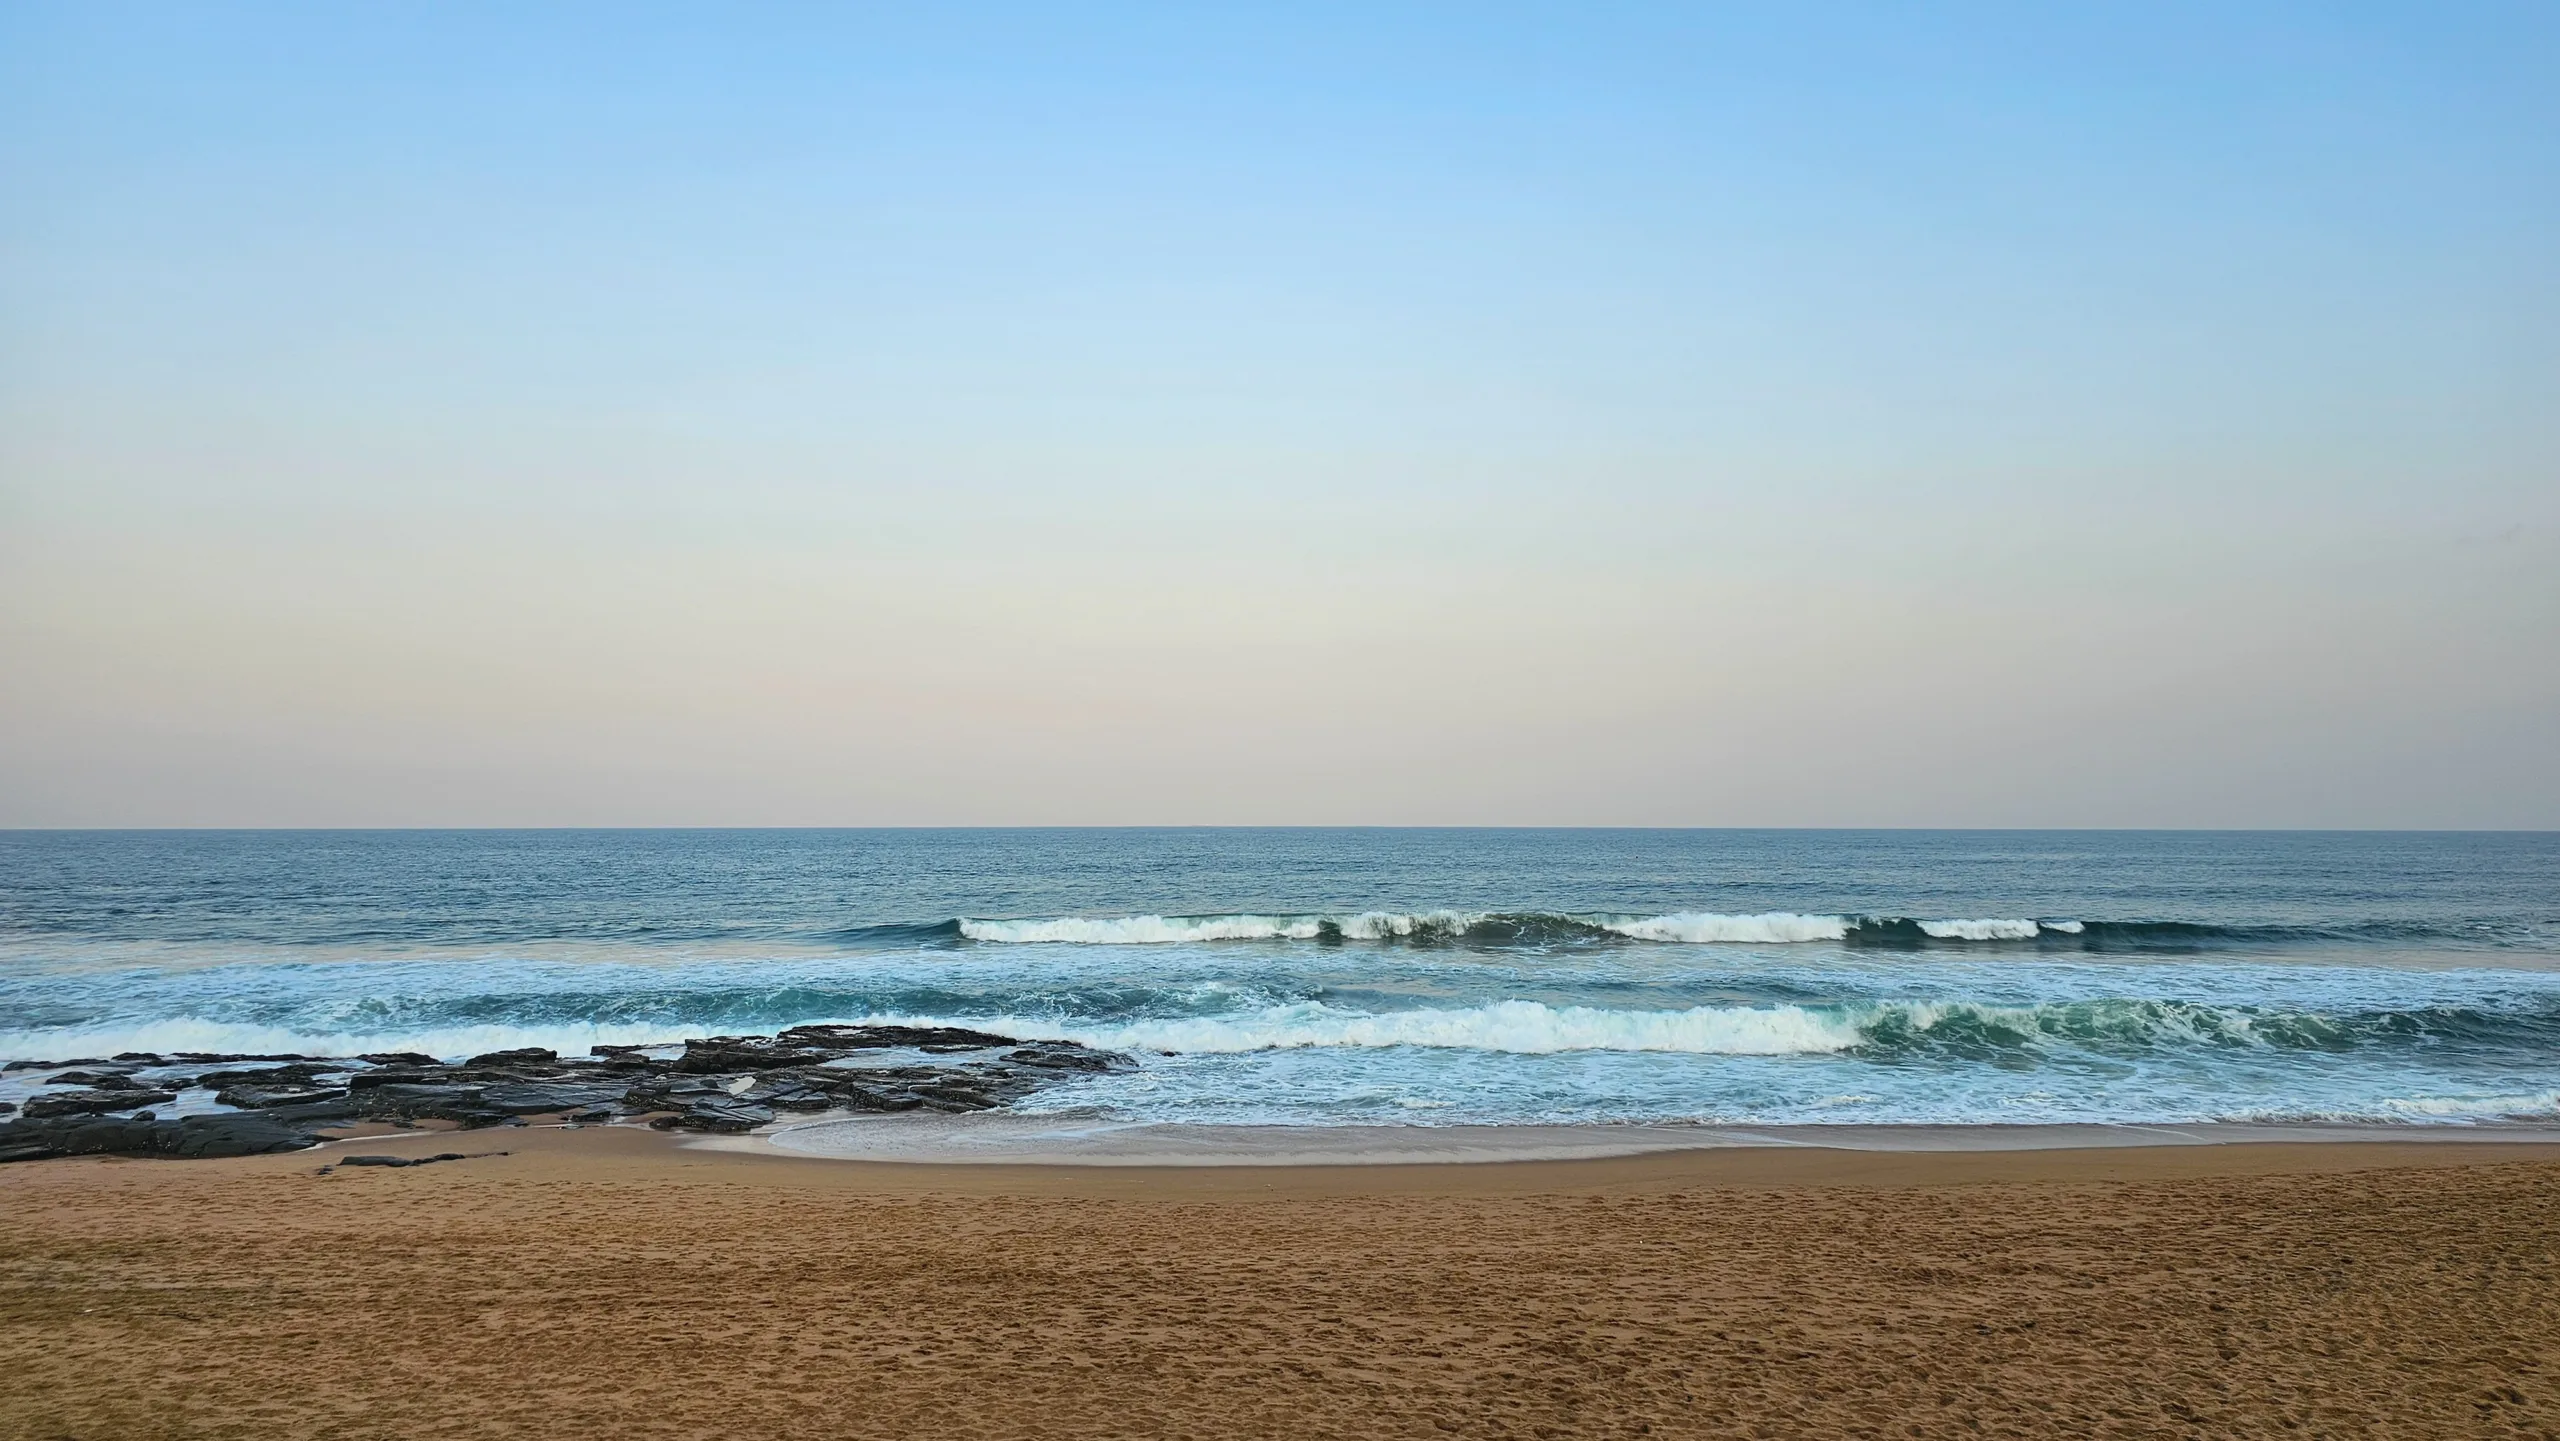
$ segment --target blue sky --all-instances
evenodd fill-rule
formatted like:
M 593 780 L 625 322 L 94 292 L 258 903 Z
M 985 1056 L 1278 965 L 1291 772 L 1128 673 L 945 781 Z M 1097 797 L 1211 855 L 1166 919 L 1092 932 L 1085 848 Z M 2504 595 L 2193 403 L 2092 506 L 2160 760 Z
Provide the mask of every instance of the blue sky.
M 0 24 L 0 824 L 1247 822 L 2560 825 L 2560 15 L 2543 6 L 1703 7 L 980 8 L 944 15 L 789 7 L 13 5 Z

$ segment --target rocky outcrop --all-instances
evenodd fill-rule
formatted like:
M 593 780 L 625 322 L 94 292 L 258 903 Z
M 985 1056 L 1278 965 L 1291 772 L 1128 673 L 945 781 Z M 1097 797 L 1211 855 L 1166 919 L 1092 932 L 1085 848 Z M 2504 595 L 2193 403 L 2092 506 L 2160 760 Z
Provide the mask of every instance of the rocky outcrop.
M 838 1051 L 913 1047 L 929 1050 L 966 1050 L 995 1048 L 1019 1044 L 1019 1038 L 960 1028 L 893 1025 L 816 1025 L 790 1028 L 779 1035 L 780 1041 Z
M 652 1118 L 649 1125 L 658 1129 L 684 1129 L 714 1132 L 746 1132 L 773 1121 L 776 1115 L 771 1108 L 722 1097 L 704 1097 L 694 1101 L 679 1113 Z
M 131 1053 L 108 1060 L 11 1063 L 11 1071 L 55 1071 L 17 1119 L 0 1122 L 0 1161 L 75 1154 L 239 1155 L 311 1144 L 313 1133 L 361 1119 L 399 1124 L 446 1120 L 469 1128 L 519 1123 L 526 1116 L 557 1116 L 583 1121 L 647 1117 L 656 1127 L 717 1132 L 748 1131 L 789 1113 L 934 1111 L 957 1113 L 999 1108 L 1045 1087 L 1135 1067 L 1129 1057 L 1063 1040 L 1031 1041 L 956 1027 L 799 1026 L 776 1035 L 693 1038 L 672 1061 L 646 1054 L 666 1047 L 599 1047 L 588 1057 L 565 1059 L 544 1048 L 486 1052 L 452 1065 L 416 1053 L 384 1053 L 352 1058 Z M 189 1088 L 208 1091 L 228 1111 L 165 1121 L 135 1109 L 169 1102 Z
M 463 1064 L 475 1067 L 498 1067 L 553 1064 L 559 1059 L 555 1051 L 545 1048 L 519 1048 L 481 1054 L 472 1057 Z
M 316 1143 L 314 1137 L 257 1113 L 238 1112 L 161 1120 L 153 1117 L 23 1119 L 0 1126 L 0 1161 L 40 1159 L 55 1156 L 91 1154 L 162 1155 L 189 1159 L 252 1155 L 306 1148 Z
M 1006 1054 L 1003 1059 L 1012 1064 L 1042 1069 L 1102 1073 L 1136 1069 L 1135 1061 L 1120 1053 L 1092 1049 L 1071 1041 L 1052 1041 L 1019 1048 Z

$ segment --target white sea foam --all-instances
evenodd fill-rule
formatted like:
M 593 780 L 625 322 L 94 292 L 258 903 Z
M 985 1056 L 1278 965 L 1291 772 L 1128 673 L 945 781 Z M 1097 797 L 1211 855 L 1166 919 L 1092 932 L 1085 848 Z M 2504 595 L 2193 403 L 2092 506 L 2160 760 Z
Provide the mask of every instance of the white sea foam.
M 2029 919 L 1948 919 L 1917 921 L 1919 928 L 1931 938 L 1975 941 L 2032 939 L 2040 932 L 2039 922 Z M 2067 923 L 2075 933 L 2079 928 L 2076 923 Z M 2061 924 L 2052 928 L 2061 931 Z
M 1033 1018 L 878 1015 L 850 1019 L 871 1023 L 968 1024 L 1015 1035 L 1066 1037 L 1117 1049 L 1225 1053 L 1308 1047 L 1438 1047 L 1529 1054 L 1587 1050 L 1756 1055 L 1834 1052 L 1859 1043 L 1854 1019 L 1793 1006 L 1695 1008 L 1672 1011 L 1617 1010 L 1513 1000 L 1463 1008 L 1366 1013 L 1305 1001 L 1228 1017 L 1151 1019 L 1096 1026 Z M 578 1055 L 594 1044 L 640 1044 L 700 1033 L 700 1026 L 626 1025 L 475 1026 L 375 1032 L 301 1030 L 190 1019 L 175 1019 L 122 1026 L 0 1031 L 0 1056 L 56 1059 L 131 1051 L 349 1055 L 387 1051 L 418 1051 L 447 1058 L 532 1045 Z
M 1842 940 L 1855 924 L 1843 916 L 1778 912 L 1750 915 L 1685 912 L 1652 917 L 1601 921 L 1603 928 L 1635 939 L 1696 944 L 1717 943 L 1762 944 Z
M 1239 914 L 1184 916 L 1063 917 L 1007 920 L 961 919 L 958 928 L 965 938 L 993 943 L 1139 945 L 1226 941 L 1311 940 L 1330 933 L 1346 940 L 1379 940 L 1429 935 L 1462 936 L 1492 921 L 1536 921 L 1538 916 L 1438 910 L 1412 913 L 1370 911 L 1344 916 Z M 1867 922 L 1850 916 L 1777 912 L 1746 914 L 1680 912 L 1653 916 L 1543 917 L 1639 940 L 1687 944 L 1784 944 L 1843 940 Z M 1932 939 L 1977 941 L 2030 939 L 2045 931 L 2077 935 L 2083 928 L 2080 922 L 2022 919 L 1926 919 L 1915 924 Z
M 1365 1013 L 1311 1001 L 1275 1006 L 1247 1016 L 1146 1020 L 1090 1029 L 1068 1028 L 1073 1038 L 1113 1048 L 1205 1053 L 1228 1053 L 1308 1047 L 1437 1047 L 1528 1054 L 1589 1050 L 1765 1055 L 1837 1052 L 1860 1043 L 1854 1019 L 1792 1005 L 1760 1007 L 1704 1006 L 1680 1010 L 1625 1010 L 1510 1000 L 1469 1007 Z
M 1313 939 L 1319 934 L 1319 921 L 1311 917 L 1240 915 L 1193 917 L 1145 915 L 1110 918 L 1069 917 L 1027 920 L 960 920 L 958 929 L 965 938 L 981 941 L 1026 944 L 1156 944 L 1236 940 Z
M 995 943 L 1136 945 L 1279 939 L 1306 940 L 1318 938 L 1329 927 L 1345 940 L 1373 940 L 1429 934 L 1459 935 L 1486 918 L 1480 914 L 1442 910 L 1415 914 L 1374 911 L 1338 918 L 1298 915 L 1239 914 L 1199 916 L 1067 917 L 1019 920 L 961 919 L 958 929 L 968 939 Z
M 2560 1088 L 2524 1094 L 2480 1096 L 2396 1098 L 2381 1102 L 2381 1109 L 2389 1114 L 2415 1118 L 2461 1120 L 2546 1119 L 2560 1115 Z
M 414 1051 L 449 1059 L 498 1050 L 545 1046 L 565 1055 L 578 1055 L 598 1044 L 642 1045 L 703 1033 L 703 1027 L 678 1024 L 622 1024 L 480 1025 L 370 1031 L 299 1029 L 184 1017 L 83 1027 L 0 1029 L 0 1058 L 49 1059 L 109 1056 L 124 1052 L 250 1054 L 288 1053 L 318 1056 L 354 1056 L 371 1052 Z

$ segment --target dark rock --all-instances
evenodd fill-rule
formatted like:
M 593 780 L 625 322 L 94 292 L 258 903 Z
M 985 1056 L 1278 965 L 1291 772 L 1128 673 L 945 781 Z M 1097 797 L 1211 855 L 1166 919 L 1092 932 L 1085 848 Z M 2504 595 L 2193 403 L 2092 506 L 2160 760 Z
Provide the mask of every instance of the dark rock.
M 69 1085 L 132 1089 L 142 1088 L 142 1083 L 135 1081 L 131 1070 L 96 1070 L 81 1069 L 65 1071 L 48 1078 L 44 1085 Z
M 1103 1073 L 1135 1069 L 1135 1063 L 1125 1056 L 1112 1052 L 1092 1050 L 1073 1041 L 1040 1042 L 1009 1052 L 1001 1059 L 1012 1064 L 1047 1069 L 1095 1073 Z
M 789 1028 L 775 1038 L 783 1043 L 846 1050 L 912 1047 L 946 1047 L 954 1049 L 979 1049 L 1019 1044 L 1019 1038 L 961 1028 L 893 1025 L 815 1025 Z
M 29 1099 L 23 1106 L 25 1116 L 32 1119 L 94 1114 L 174 1101 L 177 1097 L 172 1092 L 145 1090 L 89 1090 L 40 1095 Z
M 832 1093 L 838 1104 L 857 1111 L 890 1113 L 916 1110 L 924 1104 L 916 1097 L 901 1091 L 854 1086 L 841 1088 Z
M 447 1084 L 459 1080 L 451 1068 L 432 1064 L 418 1067 L 385 1067 L 351 1073 L 346 1080 L 350 1088 L 358 1091 L 391 1085 L 412 1084 Z
M 996 1099 L 978 1090 L 957 1084 L 946 1083 L 938 1085 L 913 1087 L 910 1092 L 931 1109 L 965 1112 L 991 1109 L 999 1103 Z
M 389 1085 L 480 1085 L 561 1078 L 566 1074 L 557 1068 L 436 1066 L 388 1068 L 350 1073 L 346 1082 L 352 1089 L 360 1090 Z
M 449 1152 L 429 1156 L 412 1158 L 381 1155 L 365 1155 L 345 1157 L 334 1164 L 341 1166 L 402 1168 L 475 1158 L 476 1156 Z M 501 1151 L 493 1153 L 477 1153 L 481 1155 L 505 1155 L 509 1153 Z
M 191 1065 L 234 1064 L 261 1062 L 308 1062 L 325 1059 L 294 1053 L 258 1054 L 232 1053 L 179 1052 L 168 1054 L 169 1062 Z
M 683 1129 L 727 1133 L 744 1132 L 772 1122 L 776 1117 L 770 1108 L 724 1099 L 701 1099 L 680 1114 L 655 1118 L 650 1124 L 657 1129 Z
M 613 1103 L 622 1100 L 628 1087 L 621 1081 L 601 1082 L 534 1082 L 490 1085 L 482 1091 L 482 1104 L 490 1109 L 511 1115 L 540 1114 Z
M 252 1155 L 303 1148 L 316 1143 L 311 1138 L 257 1113 L 229 1113 L 171 1119 L 95 1118 L 24 1119 L 0 1124 L 0 1160 L 38 1159 L 53 1155 L 104 1154 L 164 1155 L 188 1158 Z
M 0 1073 L 11 1073 L 26 1070 L 54 1069 L 58 1063 L 40 1060 L 16 1060 L 0 1066 Z
M 312 1138 L 254 1112 L 183 1117 L 176 1120 L 176 1139 L 164 1148 L 170 1154 L 197 1158 L 259 1154 L 306 1148 L 315 1143 Z M 167 1128 L 171 1122 L 159 1122 L 158 1127 Z
M 349 1069 L 346 1063 L 302 1061 L 275 1065 L 217 1070 L 203 1073 L 193 1078 L 192 1084 L 200 1088 L 217 1089 L 241 1085 L 270 1089 L 281 1089 L 308 1085 L 320 1076 L 344 1073 Z
M 504 1113 L 490 1109 L 481 1102 L 485 1088 L 477 1085 L 440 1086 L 404 1084 L 389 1084 L 356 1089 L 349 1094 L 358 1115 L 364 1118 L 396 1120 L 450 1119 L 471 1127 L 494 1124 L 505 1119 Z
M 12 1102 L 0 1101 L 0 1115 L 7 1115 L 18 1110 L 17 1103 Z
M 327 1125 L 360 1119 L 358 1110 L 345 1093 L 338 1093 L 334 1098 L 307 1102 L 278 1104 L 267 1108 L 259 1113 L 290 1125 Z
M 697 1099 L 731 1095 L 730 1085 L 742 1078 L 677 1076 L 669 1075 L 650 1078 L 627 1087 L 623 1098 L 625 1105 L 645 1110 L 666 1110 L 683 1109 Z
M 110 1059 L 118 1062 L 126 1062 L 149 1066 L 155 1066 L 162 1064 L 160 1056 L 156 1053 L 142 1052 L 127 1052 L 118 1054 Z
M 749 1037 L 718 1037 L 687 1040 L 685 1054 L 673 1063 L 672 1069 L 680 1073 L 697 1074 L 766 1070 L 818 1064 L 833 1057 L 830 1051 L 785 1044 L 775 1038 Z
M 306 1132 L 361 1118 L 410 1127 L 421 1121 L 450 1120 L 471 1127 L 521 1124 L 525 1115 L 560 1114 L 584 1122 L 657 1113 L 656 1126 L 709 1131 L 749 1131 L 789 1111 L 984 1111 L 1065 1081 L 1135 1066 L 1127 1056 L 1062 1040 L 1030 1041 L 955 1027 L 816 1025 L 791 1028 L 778 1036 L 692 1038 L 675 1061 L 653 1060 L 641 1046 L 594 1046 L 590 1056 L 564 1060 L 543 1047 L 490 1052 L 450 1065 L 417 1053 L 376 1053 L 361 1060 L 178 1053 L 187 1065 L 224 1065 L 194 1078 L 239 1110 L 188 1122 L 250 1125 L 253 1131 L 206 1133 L 173 1130 L 182 1122 L 101 1119 L 101 1113 L 167 1101 L 172 1083 L 133 1079 L 144 1053 L 128 1053 L 118 1062 L 17 1063 L 14 1069 L 92 1067 L 94 1075 L 63 1077 L 64 1089 L 48 1097 L 52 1113 L 0 1122 L 0 1154 L 21 1158 L 101 1149 L 170 1154 L 247 1153 L 253 1143 L 273 1148 L 308 1143 Z M 923 1050 L 928 1056 L 1000 1050 L 1002 1055 L 961 1064 L 850 1064 L 888 1050 Z M 101 1128 L 74 1143 L 63 1126 Z
M 636 1099 L 659 1107 L 688 1105 L 699 1099 L 730 1099 L 743 1104 L 806 1111 L 827 1110 L 836 1104 L 834 1093 L 842 1073 L 813 1068 L 800 1068 L 733 1077 L 671 1077 L 642 1081 L 625 1094 L 626 1104 Z
M 242 1085 L 225 1088 L 216 1094 L 216 1101 L 225 1105 L 254 1110 L 285 1106 L 300 1106 L 347 1098 L 349 1091 L 339 1088 L 283 1088 L 271 1089 Z

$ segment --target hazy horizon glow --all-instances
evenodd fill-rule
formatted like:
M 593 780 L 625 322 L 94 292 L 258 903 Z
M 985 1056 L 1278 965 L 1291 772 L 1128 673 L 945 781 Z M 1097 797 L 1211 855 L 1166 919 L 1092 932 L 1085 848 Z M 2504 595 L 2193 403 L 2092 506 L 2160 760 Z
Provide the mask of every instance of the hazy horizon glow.
M 1206 16 L 1141 6 L 846 12 L 778 8 L 20 4 L 0 28 L 0 825 L 1295 823 L 2560 827 L 2560 13 L 2541 6 L 1962 7 L 1929 18 L 1874 8 L 1306 7 Z

